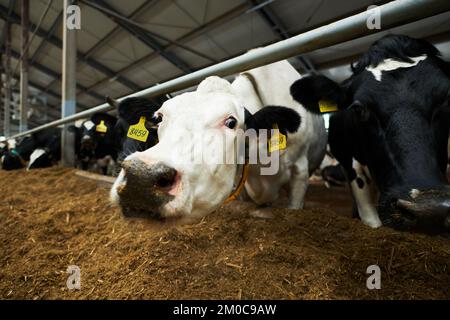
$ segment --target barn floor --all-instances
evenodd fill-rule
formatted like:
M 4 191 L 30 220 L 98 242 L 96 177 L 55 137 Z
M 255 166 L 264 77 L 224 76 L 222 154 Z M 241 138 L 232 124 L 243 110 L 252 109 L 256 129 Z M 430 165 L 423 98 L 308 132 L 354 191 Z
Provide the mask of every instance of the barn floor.
M 33 171 L 0 172 L 0 192 L 2 199 L 0 206 L 0 299 L 7 299 L 231 299 L 418 299 L 450 299 L 450 241 L 440 237 L 397 232 L 387 228 L 371 230 L 349 216 L 349 200 L 344 188 L 336 188 L 331 191 L 319 186 L 312 186 L 309 192 L 306 210 L 298 211 L 274 209 L 275 220 L 256 219 L 247 215 L 252 205 L 239 202 L 229 204 L 195 225 L 168 228 L 162 225 L 122 220 L 117 209 L 108 204 L 107 190 L 97 187 L 96 182 L 78 178 L 71 169 L 53 168 Z M 366 267 L 378 264 L 382 271 L 381 290 L 366 290 Z M 69 265 L 78 265 L 81 270 L 81 290 L 68 290 L 66 286 L 67 275 L 66 270 Z

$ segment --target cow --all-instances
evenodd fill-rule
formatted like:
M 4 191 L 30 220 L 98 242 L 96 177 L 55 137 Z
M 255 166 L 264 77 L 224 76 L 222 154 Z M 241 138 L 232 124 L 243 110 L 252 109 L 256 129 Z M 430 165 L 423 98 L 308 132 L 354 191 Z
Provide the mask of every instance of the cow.
M 286 60 L 241 73 L 232 83 L 215 75 L 202 81 L 194 92 L 183 93 L 165 102 L 155 115 L 154 121 L 158 124 L 158 143 L 150 149 L 127 156 L 122 164 L 122 169 L 113 186 L 110 194 L 113 202 L 120 205 L 124 216 L 178 221 L 183 222 L 195 221 L 219 208 L 224 203 L 235 199 L 240 192 L 258 205 L 256 212 L 269 213 L 268 206 L 278 199 L 281 189 L 286 186 L 289 190 L 289 208 L 296 209 L 302 208 L 310 174 L 319 166 L 324 156 L 326 147 L 326 133 L 322 117 L 309 113 L 289 95 L 289 86 L 301 76 Z M 253 149 L 267 147 L 267 140 L 263 137 L 270 132 L 270 141 L 274 140 L 271 153 L 279 155 L 270 164 L 259 162 L 249 163 L 245 161 L 221 161 L 220 152 L 232 158 L 242 154 L 242 142 L 237 149 L 235 144 L 242 132 L 256 134 L 256 144 L 245 143 L 246 154 L 253 154 Z M 201 161 L 191 161 L 199 155 L 208 155 Z
M 369 49 L 352 68 L 352 75 L 340 85 L 321 75 L 310 75 L 295 82 L 291 88 L 292 96 L 314 114 L 332 113 L 329 130 L 329 143 L 333 154 L 343 167 L 354 197 L 359 215 L 363 223 L 373 228 L 384 225 L 403 230 L 431 232 L 440 232 L 450 228 L 450 190 L 446 176 L 447 156 L 447 142 L 450 120 L 449 96 L 450 88 L 450 65 L 440 58 L 439 51 L 428 42 L 403 35 L 388 35 L 373 43 Z
M 107 174 L 108 170 L 117 159 L 117 144 L 114 130 L 117 120 L 115 116 L 102 112 L 98 112 L 93 114 L 89 120 L 82 122 L 80 126 L 73 125 L 69 127 L 70 131 L 75 133 L 75 141 L 76 146 L 75 151 L 79 165 L 84 170 L 88 170 L 94 166 L 98 166 L 103 174 Z
M 29 169 L 42 168 L 51 166 L 54 162 L 59 161 L 61 153 L 60 145 L 61 135 L 60 129 L 56 128 L 48 128 L 24 137 L 17 145 L 11 144 L 9 150 L 1 158 L 1 165 L 4 170 L 11 170 L 20 169 L 26 167 Z
M 154 113 L 159 109 L 161 105 L 147 99 L 138 97 L 131 97 L 119 102 L 107 96 L 107 101 L 111 106 L 115 107 L 118 115 L 118 119 L 114 129 L 118 157 L 117 161 L 120 165 L 124 159 L 132 153 L 146 150 L 153 146 L 158 142 L 157 133 L 157 128 L 154 117 Z

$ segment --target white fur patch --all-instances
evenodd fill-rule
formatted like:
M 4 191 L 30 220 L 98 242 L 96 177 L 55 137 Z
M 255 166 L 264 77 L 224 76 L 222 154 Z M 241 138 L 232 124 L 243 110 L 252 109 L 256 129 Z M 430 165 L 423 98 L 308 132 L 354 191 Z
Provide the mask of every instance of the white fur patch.
M 31 166 L 36 160 L 37 159 L 46 153 L 47 152 L 43 149 L 35 149 L 32 154 L 31 154 L 29 163 L 28 166 L 28 170 Z
M 427 57 L 427 55 L 422 55 L 417 57 L 413 57 L 409 58 L 414 61 L 412 63 L 399 61 L 392 59 L 386 59 L 384 60 L 375 67 L 370 66 L 365 69 L 370 72 L 371 72 L 377 81 L 381 81 L 382 79 L 382 72 L 388 71 L 392 71 L 401 68 L 408 68 L 416 66 L 419 62 L 425 60 Z
M 231 84 L 225 79 L 215 76 L 211 76 L 202 81 L 199 85 L 197 89 L 197 92 L 206 94 L 207 93 L 211 93 L 224 92 L 232 94 Z
M 89 120 L 85 122 L 84 121 L 83 125 L 87 130 L 91 130 L 95 125 L 92 121 Z
M 8 148 L 10 149 L 14 149 L 16 146 L 16 141 L 15 139 L 11 139 L 7 141 L 8 143 Z

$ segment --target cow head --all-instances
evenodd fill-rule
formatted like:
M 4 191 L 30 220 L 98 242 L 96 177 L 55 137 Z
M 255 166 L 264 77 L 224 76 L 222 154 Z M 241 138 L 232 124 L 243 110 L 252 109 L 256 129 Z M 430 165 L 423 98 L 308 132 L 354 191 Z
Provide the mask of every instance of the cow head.
M 142 152 L 136 152 L 128 156 L 123 163 L 123 168 L 111 191 L 112 200 L 121 205 L 125 216 L 135 216 L 153 218 L 180 218 L 189 219 L 201 217 L 213 211 L 221 205 L 233 191 L 235 181 L 239 180 L 241 166 L 232 161 L 225 161 L 224 154 L 229 160 L 237 155 L 236 141 L 238 129 L 245 130 L 248 126 L 255 129 L 270 128 L 276 123 L 281 131 L 295 132 L 300 124 L 300 116 L 293 110 L 281 107 L 264 108 L 253 115 L 247 112 L 240 100 L 233 92 L 229 81 L 216 77 L 210 77 L 203 81 L 195 92 L 185 93 L 166 101 L 155 114 L 155 120 L 158 124 L 158 134 L 159 142 L 151 148 Z
M 335 111 L 330 120 L 330 145 L 333 153 L 344 166 L 352 180 L 351 165 L 352 157 L 368 166 L 380 192 L 379 207 L 380 217 L 384 223 L 401 228 L 418 227 L 429 224 L 436 226 L 449 223 L 450 213 L 450 192 L 445 171 L 447 159 L 447 139 L 449 130 L 450 112 L 449 104 L 450 78 L 449 65 L 440 59 L 437 49 L 427 42 L 403 36 L 391 35 L 378 40 L 353 68 L 353 75 L 340 85 L 323 76 L 317 75 L 302 78 L 292 85 L 290 94 L 310 111 L 317 114 Z
M 155 103 L 147 99 L 136 97 L 128 98 L 120 102 L 108 97 L 107 102 L 112 106 L 116 108 L 119 118 L 114 129 L 118 146 L 120 146 L 118 161 L 121 162 L 129 155 L 135 152 L 147 150 L 158 142 L 157 127 L 157 117 L 154 117 L 155 112 L 162 106 Z
M 17 145 L 11 144 L 11 148 L 6 152 L 5 152 L 1 158 L 1 163 L 2 169 L 7 170 L 14 170 L 26 167 L 26 162 L 28 161 L 31 154 L 35 148 L 36 148 L 37 144 L 35 140 L 32 136 L 25 136 Z
M 76 137 L 75 139 L 77 144 L 76 149 L 77 156 L 83 169 L 87 169 L 92 160 L 105 157 L 108 153 L 102 150 L 102 146 L 113 146 L 115 143 L 115 139 L 114 128 L 118 118 L 103 112 L 98 112 L 93 114 L 89 120 L 82 122 L 81 127 L 71 126 L 70 125 L 69 130 L 75 133 Z

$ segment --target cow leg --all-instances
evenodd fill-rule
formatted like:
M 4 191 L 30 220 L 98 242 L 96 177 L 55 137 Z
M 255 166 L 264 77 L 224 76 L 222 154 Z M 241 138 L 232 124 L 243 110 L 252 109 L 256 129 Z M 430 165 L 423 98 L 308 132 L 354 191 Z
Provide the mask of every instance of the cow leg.
M 304 205 L 304 199 L 308 185 L 309 174 L 308 161 L 307 156 L 302 156 L 294 165 L 291 170 L 292 175 L 291 180 L 289 184 L 289 201 L 288 208 L 293 209 L 303 209 Z
M 373 228 L 379 228 L 382 224 L 380 219 L 376 208 L 375 197 L 375 191 L 373 183 L 370 179 L 367 172 L 365 172 L 365 168 L 360 163 L 353 159 L 353 168 L 356 173 L 356 177 L 350 183 L 351 188 L 354 196 L 359 215 L 363 223 Z

